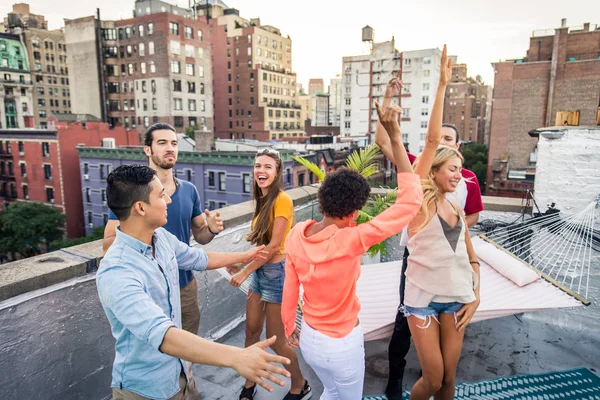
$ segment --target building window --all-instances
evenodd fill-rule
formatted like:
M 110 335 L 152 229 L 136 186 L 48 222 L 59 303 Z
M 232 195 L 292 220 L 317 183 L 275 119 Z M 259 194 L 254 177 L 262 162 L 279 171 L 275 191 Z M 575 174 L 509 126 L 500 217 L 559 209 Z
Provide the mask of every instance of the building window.
M 421 112 L 421 116 L 428 116 L 429 114 L 429 109 L 425 108 L 426 109 L 422 109 Z
M 429 104 L 429 96 L 422 96 L 422 104 Z
M 192 181 L 192 171 L 193 170 L 189 169 L 187 170 L 186 171 L 187 181 L 190 182 Z
M 138 27 L 139 36 L 142 37 L 144 36 L 144 25 L 141 25 L 141 23 Z
M 22 156 L 24 155 L 24 143 L 21 141 L 18 142 L 18 147 L 19 155 Z
M 47 164 L 44 164 L 43 169 L 44 167 L 44 178 L 47 180 L 51 180 L 52 178 L 52 172 L 51 165 Z
M 200 77 L 204 77 L 204 67 L 202 66 L 198 66 L 199 76 Z
M 90 211 L 88 211 L 87 214 L 87 218 L 88 224 L 93 225 L 93 213 Z
M 24 184 L 22 187 L 23 191 L 23 198 L 27 200 L 29 197 L 28 185 Z
M 351 127 L 351 123 L 349 122 L 345 122 L 345 127 L 346 129 L 350 129 Z
M 175 118 L 174 116 L 174 124 L 176 128 L 183 128 L 184 122 L 184 117 L 180 116 L 176 116 Z
M 181 80 L 173 80 L 173 91 L 176 92 L 181 92 L 182 90 Z
M 428 125 L 428 122 L 426 121 L 421 121 L 421 128 L 426 129 Z
M 347 105 L 351 105 L 351 98 L 346 98 L 345 100 L 345 104 Z
M 206 101 L 202 100 L 200 102 L 200 111 L 204 111 L 206 110 L 205 107 L 205 102 Z
M 430 84 L 428 83 L 423 83 L 423 91 L 429 91 L 430 89 Z M 450 90 L 452 90 L 451 88 Z
M 198 30 L 197 33 L 197 37 L 199 41 L 202 41 L 203 39 L 203 32 L 200 30 Z
M 145 45 L 144 43 L 140 43 L 139 46 L 139 56 L 145 56 Z
M 90 188 L 86 188 L 85 191 L 86 197 L 86 201 L 87 203 L 91 203 L 91 190 Z
M 152 41 L 151 40 L 148 44 L 148 51 L 149 55 L 153 55 L 154 53 L 154 42 Z
M 430 75 L 430 70 L 424 70 L 423 72 L 423 76 L 425 77 L 429 77 Z
M 50 203 L 54 203 L 54 192 L 53 188 L 46 188 L 46 192 L 47 202 Z
M 188 107 L 189 111 L 196 111 L 196 100 L 194 99 L 189 99 L 188 102 Z
M 191 81 L 188 81 L 188 93 L 196 93 L 196 86 L 195 82 Z
M 194 64 L 186 63 L 186 74 L 189 76 L 194 76 Z
M 49 143 L 45 142 L 42 142 L 41 147 L 42 145 L 42 154 L 45 158 L 50 156 Z
M 191 27 L 185 26 L 184 29 L 184 37 L 188 39 L 193 39 L 193 29 Z
M 147 24 L 147 29 L 148 35 L 153 35 L 153 23 L 151 22 Z
M 250 193 L 251 187 L 250 175 L 248 174 L 243 174 L 243 193 Z
M 180 73 L 180 62 L 178 61 L 171 61 L 171 72 L 176 73 Z
M 25 178 L 27 174 L 25 173 L 27 172 L 26 169 L 26 164 L 24 163 L 20 163 L 21 177 L 24 178 Z
M 182 99 L 180 98 L 174 98 L 174 109 L 177 111 L 181 111 L 182 109 Z
M 169 21 L 169 25 L 170 33 L 174 35 L 179 35 L 179 27 L 178 23 L 170 22 Z
M 208 184 L 209 188 L 215 188 L 215 172 L 213 171 L 208 171 Z
M 106 179 L 105 171 L 104 166 L 104 164 L 100 164 L 99 167 L 100 179 Z
M 107 198 L 106 197 L 106 190 L 104 189 L 102 189 L 101 193 L 101 197 L 103 205 L 106 205 Z
M 221 191 L 225 191 L 226 189 L 226 173 L 224 172 L 219 172 L 219 190 Z

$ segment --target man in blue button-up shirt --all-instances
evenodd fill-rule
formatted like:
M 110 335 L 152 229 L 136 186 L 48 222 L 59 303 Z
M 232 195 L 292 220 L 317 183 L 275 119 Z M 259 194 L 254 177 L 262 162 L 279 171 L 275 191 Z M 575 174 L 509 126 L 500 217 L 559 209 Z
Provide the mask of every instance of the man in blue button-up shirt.
M 113 399 L 135 398 L 140 399 L 186 399 L 187 379 L 179 379 L 186 374 L 180 359 L 203 364 L 231 367 L 244 376 L 268 388 L 264 378 L 283 386 L 282 382 L 269 372 L 290 376 L 283 368 L 273 366 L 270 362 L 289 363 L 285 358 L 268 354 L 263 350 L 274 342 L 272 338 L 254 347 L 242 349 L 210 342 L 181 329 L 181 315 L 178 269 L 202 271 L 264 258 L 265 253 L 260 246 L 245 253 L 226 253 L 208 252 L 187 246 L 161 227 L 166 223 L 168 205 L 170 200 L 152 168 L 136 165 L 124 165 L 115 169 L 107 179 L 107 198 L 109 207 L 118 217 L 120 222 L 115 241 L 102 260 L 97 275 L 98 293 L 116 340 L 116 352 L 112 375 Z

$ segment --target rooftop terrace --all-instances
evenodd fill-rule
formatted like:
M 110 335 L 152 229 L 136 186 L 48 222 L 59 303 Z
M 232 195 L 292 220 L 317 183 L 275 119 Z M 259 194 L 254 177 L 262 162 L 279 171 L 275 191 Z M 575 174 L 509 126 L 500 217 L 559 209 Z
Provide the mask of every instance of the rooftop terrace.
M 110 379 L 114 348 L 114 341 L 96 293 L 94 273 L 100 253 L 100 241 L 0 266 L 0 366 L 0 397 L 8 399 L 110 399 Z M 597 372 L 600 349 L 597 344 L 600 338 L 600 312 L 597 304 L 600 296 L 600 273 L 596 267 L 589 298 L 593 305 L 570 310 L 552 310 L 474 323 L 467 329 L 462 357 L 458 370 L 458 382 L 472 381 L 516 374 L 546 372 L 583 366 Z M 243 346 L 245 295 L 233 287 L 216 270 L 205 274 L 197 274 L 202 315 L 200 335 L 228 344 Z M 194 374 L 204 399 L 236 399 L 243 381 L 233 370 L 195 365 Z M 244 239 L 252 214 L 251 203 L 242 203 L 222 209 L 226 230 L 205 248 L 234 251 L 243 249 L 248 245 Z M 382 394 L 387 377 L 387 340 L 366 342 L 366 361 L 365 394 Z M 490 218 L 511 221 L 520 210 L 520 200 L 510 199 L 484 198 L 486 209 L 480 220 Z M 317 188 L 309 186 L 288 191 L 296 204 L 296 220 L 319 217 L 314 201 Z M 419 367 L 415 352 L 410 349 L 405 384 L 408 389 L 418 377 Z M 322 392 L 322 385 L 302 359 L 301 367 L 311 383 L 317 396 Z M 278 388 L 275 395 L 260 390 L 256 400 L 282 398 L 288 388 Z M 390 258 L 398 259 L 403 250 L 392 238 Z

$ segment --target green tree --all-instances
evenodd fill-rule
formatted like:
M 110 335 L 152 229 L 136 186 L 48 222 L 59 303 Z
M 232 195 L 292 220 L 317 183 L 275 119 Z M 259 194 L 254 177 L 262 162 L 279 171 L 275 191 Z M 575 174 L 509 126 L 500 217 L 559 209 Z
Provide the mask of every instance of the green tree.
M 487 169 L 488 153 L 488 149 L 486 145 L 475 143 L 468 143 L 463 146 L 462 153 L 465 160 L 464 167 L 474 172 L 479 182 L 482 193 L 486 186 Z
M 89 235 L 82 237 L 78 238 L 58 240 L 51 242 L 50 246 L 52 250 L 57 250 L 74 246 L 86 243 L 97 240 L 103 239 L 104 233 L 104 226 L 96 227 Z
M 67 217 L 54 208 L 40 203 L 28 202 L 26 203 L 14 203 L 0 215 L 0 231 L 2 235 L 0 238 L 0 253 L 5 254 L 11 254 L 18 253 L 25 258 L 41 253 L 44 248 L 48 249 L 51 242 L 62 238 L 64 231 L 64 225 Z
M 186 135 L 192 139 L 195 139 L 195 135 L 194 133 L 195 131 L 200 129 L 199 125 L 196 122 L 196 124 L 186 127 L 185 131 Z

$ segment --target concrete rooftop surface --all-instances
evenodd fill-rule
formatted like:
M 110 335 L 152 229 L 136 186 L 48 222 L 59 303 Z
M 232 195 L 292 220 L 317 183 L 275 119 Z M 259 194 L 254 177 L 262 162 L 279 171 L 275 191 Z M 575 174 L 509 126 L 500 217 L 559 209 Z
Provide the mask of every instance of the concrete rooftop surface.
M 114 343 L 106 317 L 98 301 L 93 270 L 89 270 L 92 259 L 99 251 L 99 241 L 69 249 L 70 253 L 45 255 L 41 275 L 37 278 L 31 272 L 39 268 L 40 259 L 0 267 L 13 271 L 7 277 L 24 276 L 17 284 L 1 279 L 0 292 L 5 294 L 27 289 L 0 302 L 0 399 L 109 399 Z M 519 374 L 551 372 L 584 366 L 598 374 L 600 367 L 600 277 L 599 258 L 596 252 L 593 259 L 588 299 L 592 302 L 590 306 L 530 313 L 473 323 L 467 328 L 461 360 L 458 367 L 457 379 L 459 383 Z M 223 343 L 241 347 L 244 343 L 245 295 L 216 271 L 197 274 L 202 315 L 199 335 Z M 194 375 L 203 399 L 237 399 L 244 380 L 232 370 L 199 365 L 194 365 Z M 389 339 L 366 342 L 366 370 L 364 395 L 383 394 L 387 377 L 387 348 Z M 229 217 L 237 221 L 208 245 L 206 250 L 237 251 L 247 248 L 245 237 L 249 224 L 240 215 L 252 216 L 237 205 Z M 419 376 L 419 364 L 413 347 L 409 353 L 404 385 L 408 390 Z M 314 398 L 319 398 L 323 386 L 298 353 L 302 369 L 314 390 Z M 296 219 L 318 218 L 317 207 L 311 202 L 296 209 Z M 508 212 L 484 211 L 479 220 L 491 219 L 513 221 L 516 214 Z M 271 394 L 260 389 L 256 399 L 281 399 L 289 389 L 289 385 Z M 403 250 L 395 238 L 390 241 L 390 254 L 384 261 L 400 258 Z M 55 279 L 51 271 L 55 265 L 70 265 L 70 273 Z M 314 190 L 305 193 L 305 197 L 314 199 Z M 72 257 L 88 260 L 83 265 Z M 39 289 L 31 290 L 33 284 Z

